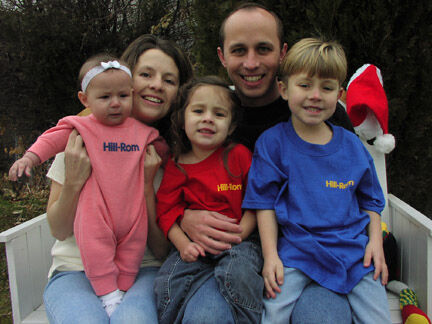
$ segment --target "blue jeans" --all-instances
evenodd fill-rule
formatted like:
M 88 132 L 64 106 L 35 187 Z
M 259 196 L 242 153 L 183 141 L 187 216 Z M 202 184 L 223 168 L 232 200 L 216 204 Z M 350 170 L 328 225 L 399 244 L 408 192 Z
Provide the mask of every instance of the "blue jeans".
M 291 317 L 291 324 L 314 324 L 318 323 L 325 324 L 331 324 L 335 323 L 342 324 L 351 324 L 352 320 L 351 309 L 346 295 L 339 294 L 331 291 L 314 282 L 312 282 L 304 289 L 293 310 Z
M 389 309 L 385 289 L 379 280 L 373 280 L 373 272 L 370 272 L 357 284 L 347 296 L 350 305 L 352 310 L 354 323 L 391 323 Z M 284 282 L 281 288 L 281 293 L 274 299 L 266 299 L 264 302 L 264 308 L 262 322 L 264 324 L 288 323 L 291 317 L 291 314 L 296 303 L 303 290 L 312 280 L 300 271 L 296 269 L 284 267 Z
M 318 323 L 327 324 L 331 324 L 335 323 L 342 324 L 352 324 L 351 308 L 345 295 L 335 293 L 321 286 L 316 283 L 312 282 L 303 291 L 293 310 L 291 320 L 291 324 L 314 324 Z M 182 324 L 195 324 L 199 323 L 214 324 L 234 324 L 234 319 L 231 313 L 230 307 L 219 291 L 215 278 L 211 277 L 199 288 L 186 305 Z
M 218 285 L 214 276 L 212 276 L 199 287 L 193 296 L 189 300 L 189 301 L 185 307 L 184 314 L 182 321 L 182 324 L 196 324 L 200 323 L 213 324 L 234 324 L 235 322 L 229 305 L 219 291 Z
M 47 316 L 51 323 L 78 323 L 82 324 L 117 323 L 146 323 L 150 324 L 157 323 L 157 318 L 155 301 L 153 293 L 153 287 L 154 279 L 159 269 L 158 267 L 146 267 L 140 269 L 134 284 L 125 294 L 122 302 L 109 318 L 102 306 L 101 302 L 95 293 L 83 271 L 68 271 L 56 273 L 49 281 L 45 289 L 44 296 L 44 300 Z
M 262 269 L 262 260 L 261 249 L 256 240 L 250 239 L 225 251 L 218 255 L 209 255 L 194 262 L 184 262 L 177 251 L 172 252 L 161 268 L 155 281 L 155 292 L 159 323 L 181 323 L 187 306 L 194 295 L 210 278 L 214 277 L 220 292 L 230 307 L 235 323 L 260 323 L 262 308 L 263 279 L 260 274 Z M 213 314 L 208 313 L 210 318 Z

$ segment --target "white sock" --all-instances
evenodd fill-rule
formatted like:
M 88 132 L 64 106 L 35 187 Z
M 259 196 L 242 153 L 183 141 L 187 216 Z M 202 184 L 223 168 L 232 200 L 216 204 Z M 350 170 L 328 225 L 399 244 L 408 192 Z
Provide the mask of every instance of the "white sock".
M 110 317 L 117 307 L 121 302 L 124 294 L 124 292 L 119 290 L 120 289 L 116 289 L 116 290 L 102 296 L 98 296 L 101 301 L 103 306 L 109 317 Z

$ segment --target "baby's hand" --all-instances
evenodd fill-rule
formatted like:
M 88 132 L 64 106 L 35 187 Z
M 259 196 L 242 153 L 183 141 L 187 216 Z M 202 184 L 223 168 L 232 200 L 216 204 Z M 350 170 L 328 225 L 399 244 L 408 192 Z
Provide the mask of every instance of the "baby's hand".
M 28 152 L 22 157 L 22 158 L 16 161 L 15 162 L 12 166 L 9 171 L 9 180 L 16 181 L 25 173 L 26 176 L 30 177 L 31 175 L 31 169 L 36 165 L 37 165 L 40 160 L 39 159 L 34 153 Z
M 278 256 L 271 258 L 265 258 L 264 263 L 262 274 L 264 280 L 266 291 L 266 298 L 276 298 L 276 293 L 282 292 L 279 286 L 283 284 L 284 275 L 283 264 Z
M 376 281 L 381 273 L 381 281 L 383 285 L 386 285 L 388 281 L 388 270 L 385 259 L 384 252 L 382 244 L 382 241 L 376 241 L 370 240 L 365 249 L 364 264 L 365 267 L 369 267 L 373 259 L 375 268 L 374 277 Z
M 184 249 L 180 251 L 180 255 L 183 261 L 188 262 L 193 262 L 197 260 L 200 255 L 204 257 L 205 256 L 205 252 L 203 248 L 199 245 L 197 243 L 191 242 L 186 245 Z

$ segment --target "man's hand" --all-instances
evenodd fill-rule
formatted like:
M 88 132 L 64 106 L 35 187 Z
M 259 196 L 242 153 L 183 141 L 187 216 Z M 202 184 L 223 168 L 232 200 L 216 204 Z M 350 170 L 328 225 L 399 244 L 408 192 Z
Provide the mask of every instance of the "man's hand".
M 218 254 L 225 250 L 230 249 L 232 244 L 238 244 L 242 241 L 237 234 L 242 232 L 240 225 L 236 224 L 236 220 L 215 212 L 203 210 L 185 210 L 183 218 L 180 225 L 182 229 L 189 237 L 192 241 L 198 244 L 208 252 L 214 254 Z

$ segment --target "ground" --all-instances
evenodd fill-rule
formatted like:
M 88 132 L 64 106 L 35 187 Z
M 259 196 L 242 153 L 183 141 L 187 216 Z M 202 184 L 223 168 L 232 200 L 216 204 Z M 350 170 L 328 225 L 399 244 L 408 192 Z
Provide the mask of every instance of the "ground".
M 43 175 L 46 171 L 46 168 L 40 166 L 29 182 L 22 184 L 17 184 L 9 182 L 5 174 L 2 175 L 0 181 L 0 232 L 10 228 L 45 212 L 47 199 L 49 191 L 48 188 L 49 184 Z M 6 260 L 5 249 L 3 245 L 0 248 L 0 324 L 12 323 L 12 318 Z

